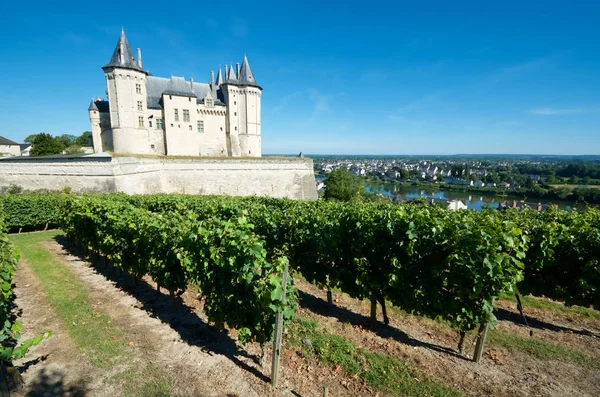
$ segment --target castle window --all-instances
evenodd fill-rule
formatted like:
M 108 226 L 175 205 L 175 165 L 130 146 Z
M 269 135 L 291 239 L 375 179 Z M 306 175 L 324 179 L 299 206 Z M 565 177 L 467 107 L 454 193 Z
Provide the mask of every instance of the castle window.
M 212 99 L 207 99 L 209 98 L 205 99 L 205 106 L 211 108 L 213 107 L 214 103 Z
M 138 124 L 139 128 L 143 128 L 144 126 L 144 120 L 143 116 L 139 116 L 138 119 Z
M 190 115 L 189 110 L 185 109 L 183 111 L 183 121 L 185 122 L 189 122 L 190 120 Z
M 234 116 L 237 116 L 237 112 L 234 112 Z
M 149 120 L 149 125 L 150 129 L 152 126 L 152 122 L 153 121 Z
M 237 125 L 235 128 L 235 131 L 237 131 Z
M 163 129 L 163 120 L 161 119 L 157 119 L 156 122 L 156 128 L 159 129 Z
M 151 149 L 154 149 L 155 147 L 155 145 L 153 144 L 151 144 Z
M 179 114 L 178 109 L 174 109 L 174 115 L 175 121 L 179 121 Z
M 141 84 L 136 84 L 136 93 L 138 94 L 142 94 Z
M 192 131 L 192 125 L 190 125 L 188 126 L 190 131 Z
M 236 105 L 236 101 L 234 101 L 234 105 Z
M 203 133 L 204 131 L 204 121 L 202 120 L 198 120 L 197 125 L 197 129 L 199 133 Z
M 138 111 L 143 111 L 143 102 L 141 101 L 137 101 L 137 107 Z

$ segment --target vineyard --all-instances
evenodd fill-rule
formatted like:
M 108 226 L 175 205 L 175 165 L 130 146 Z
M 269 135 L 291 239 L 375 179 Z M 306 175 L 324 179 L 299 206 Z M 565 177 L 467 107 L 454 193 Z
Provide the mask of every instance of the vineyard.
M 371 301 L 372 319 L 379 304 L 386 325 L 389 321 L 387 304 L 411 314 L 444 322 L 460 333 L 459 348 L 462 353 L 465 334 L 477 328 L 481 342 L 474 358 L 480 359 L 487 327 L 496 325 L 496 302 L 501 296 L 518 294 L 549 297 L 569 305 L 600 308 L 600 211 L 593 209 L 579 213 L 552 209 L 541 213 L 534 211 L 452 211 L 430 206 L 367 203 L 303 202 L 281 199 L 168 195 L 128 196 L 120 194 L 77 196 L 63 194 L 2 196 L 6 229 L 13 232 L 59 226 L 74 243 L 116 265 L 136 279 L 149 278 L 176 298 L 191 285 L 201 293 L 207 319 L 217 325 L 237 329 L 241 343 L 256 342 L 263 344 L 273 339 L 276 315 L 281 312 L 286 320 L 292 319 L 298 306 L 298 294 L 292 277 L 284 278 L 285 269 L 320 288 L 343 293 L 357 299 Z

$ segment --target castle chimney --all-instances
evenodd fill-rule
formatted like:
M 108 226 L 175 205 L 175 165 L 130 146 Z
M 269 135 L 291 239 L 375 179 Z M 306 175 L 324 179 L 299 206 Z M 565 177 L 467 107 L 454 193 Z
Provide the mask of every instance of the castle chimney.
M 211 70 L 210 75 L 210 82 L 211 86 L 214 85 L 214 71 Z
M 139 48 L 137 48 L 138 61 L 138 65 L 141 69 L 142 67 L 142 60 L 141 49 Z
M 190 83 L 192 91 L 193 89 L 193 85 L 194 81 L 193 78 L 190 78 Z
M 240 77 L 240 63 L 236 63 L 236 75 L 239 80 Z

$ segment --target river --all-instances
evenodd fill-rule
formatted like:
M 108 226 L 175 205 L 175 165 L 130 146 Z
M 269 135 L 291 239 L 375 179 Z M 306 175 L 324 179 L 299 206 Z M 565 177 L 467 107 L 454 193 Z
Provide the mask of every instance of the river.
M 499 203 L 506 203 L 510 205 L 513 200 L 519 200 L 523 197 L 493 195 L 491 194 L 480 194 L 467 192 L 451 191 L 440 191 L 435 184 L 428 188 L 408 186 L 400 186 L 392 184 L 382 183 L 375 184 L 367 184 L 365 189 L 369 192 L 380 193 L 387 196 L 394 197 L 400 195 L 405 201 L 416 197 L 433 198 L 443 200 L 461 200 L 469 209 L 482 210 L 486 205 L 492 208 L 497 208 Z M 585 205 L 573 204 L 559 201 L 557 202 L 532 198 L 524 200 L 531 203 L 552 204 L 556 204 L 560 208 L 569 210 L 574 207 L 581 209 L 585 208 Z M 325 178 L 317 177 L 317 181 L 321 181 Z

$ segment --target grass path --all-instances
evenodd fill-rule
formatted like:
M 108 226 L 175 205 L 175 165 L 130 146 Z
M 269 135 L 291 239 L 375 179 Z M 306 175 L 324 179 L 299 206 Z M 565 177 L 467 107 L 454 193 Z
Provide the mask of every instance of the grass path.
M 51 241 L 57 236 L 62 235 L 61 231 L 46 232 L 11 235 L 11 239 L 20 252 L 23 259 L 27 261 L 39 279 L 46 295 L 46 299 L 61 320 L 70 337 L 81 352 L 93 366 L 110 370 L 119 367 L 125 368 L 130 355 L 127 343 L 127 335 L 118 327 L 113 324 L 109 315 L 95 305 L 85 284 L 69 269 L 43 247 L 42 243 Z M 170 396 L 171 381 L 167 379 L 155 368 L 133 368 L 114 375 L 113 381 L 123 384 L 123 394 L 127 396 Z M 144 375 L 147 371 L 151 376 Z M 161 379 L 156 383 L 154 379 Z

